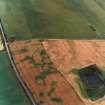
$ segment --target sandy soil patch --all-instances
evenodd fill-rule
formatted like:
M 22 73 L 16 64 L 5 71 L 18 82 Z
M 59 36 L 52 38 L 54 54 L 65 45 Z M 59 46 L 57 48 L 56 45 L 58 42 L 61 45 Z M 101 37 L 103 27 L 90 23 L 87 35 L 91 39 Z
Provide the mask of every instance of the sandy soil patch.
M 0 51 L 4 50 L 3 41 L 2 43 L 1 35 L 0 37 Z

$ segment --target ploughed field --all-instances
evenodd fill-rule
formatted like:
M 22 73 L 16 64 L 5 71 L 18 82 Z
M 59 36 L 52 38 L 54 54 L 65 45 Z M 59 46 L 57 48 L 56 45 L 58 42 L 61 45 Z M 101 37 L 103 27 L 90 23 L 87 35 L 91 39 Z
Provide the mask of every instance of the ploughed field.
M 105 41 L 103 40 L 45 40 L 47 41 L 43 41 L 44 48 L 45 48 L 52 61 L 56 67 L 64 76 L 67 80 L 72 86 L 77 93 L 78 95 L 81 99 L 86 105 L 104 105 L 105 101 L 103 94 L 102 97 L 93 101 L 87 97 L 85 87 L 84 89 L 82 81 L 79 78 L 76 72 L 80 69 L 90 65 L 96 64 L 100 69 L 102 73 L 103 77 L 105 77 L 105 45 Z M 94 93 L 92 97 L 98 94 Z M 94 88 L 92 92 L 96 91 L 94 90 Z M 95 90 L 98 91 L 98 88 Z M 105 85 L 105 84 L 101 85 L 103 86 Z M 99 87 L 103 88 L 101 86 Z M 94 78 L 93 76 L 92 78 Z
M 82 67 L 87 66 L 91 64 L 98 64 L 96 65 L 103 67 L 104 69 L 105 65 L 105 41 L 103 40 L 45 40 L 44 42 L 43 40 L 43 45 L 47 52 L 50 57 L 55 65 L 56 65 L 56 67 L 66 74 L 70 72 L 72 71 L 70 70 L 77 68 L 77 69 Z
M 76 78 L 78 78 L 78 75 L 75 75 L 73 72 L 87 66 L 95 64 L 102 70 L 102 74 L 104 78 L 105 76 L 105 71 L 104 73 L 105 68 L 105 64 L 104 60 L 105 54 L 105 41 L 103 40 L 28 40 L 24 41 L 15 41 L 11 43 L 10 42 L 10 47 L 12 54 L 14 60 L 22 78 L 23 79 L 30 90 L 37 103 L 47 105 L 59 105 L 57 104 L 64 105 L 68 105 L 69 102 L 70 104 L 71 105 L 92 105 L 104 105 L 104 97 L 102 96 L 101 98 L 97 99 L 94 101 L 90 100 L 89 97 L 84 97 L 81 90 L 79 85 L 77 81 L 76 83 Z M 83 81 L 79 81 L 80 83 Z
M 42 105 L 40 104 L 47 105 L 68 105 L 69 102 L 70 104 L 71 105 L 84 105 L 83 103 L 77 95 L 75 91 L 73 90 L 71 85 L 67 82 L 65 77 L 61 74 L 53 64 L 53 63 L 50 59 L 50 58 L 46 52 L 41 41 L 32 40 L 29 40 L 25 41 L 16 41 L 10 44 L 11 51 L 15 62 L 19 72 L 22 78 L 23 79 L 27 86 L 30 90 L 33 96 L 37 103 L 37 104 Z
M 50 0 L 15 0 L 11 0 L 11 2 L 8 0 L 0 0 L 0 8 L 1 6 L 0 12 L 0 16 L 2 20 L 6 33 L 7 32 L 9 39 L 11 36 L 15 36 L 18 39 L 40 38 L 90 38 L 100 38 L 104 37 L 105 31 L 104 26 L 105 28 L 105 19 L 104 0 L 103 1 L 95 0 Z

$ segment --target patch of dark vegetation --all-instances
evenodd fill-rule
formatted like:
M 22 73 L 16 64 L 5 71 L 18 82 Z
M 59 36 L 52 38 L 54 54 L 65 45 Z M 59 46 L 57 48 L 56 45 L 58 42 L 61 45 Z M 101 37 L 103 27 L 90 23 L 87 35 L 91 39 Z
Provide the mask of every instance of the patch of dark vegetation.
M 53 97 L 50 99 L 54 102 L 58 103 L 62 103 L 63 102 L 61 98 L 57 97 Z
M 39 95 L 40 97 L 44 97 L 44 93 L 42 92 L 40 92 Z
M 20 54 L 28 52 L 28 49 L 26 48 L 24 48 L 18 51 Z
M 37 81 L 38 80 L 43 80 L 48 76 L 54 73 L 57 73 L 55 71 L 51 71 L 48 69 L 49 70 L 45 70 L 39 74 L 39 75 L 35 77 Z
M 45 101 L 41 100 L 39 101 L 39 105 L 42 104 L 44 104 L 44 102 Z
M 54 73 L 57 73 L 56 68 L 54 68 L 52 62 L 51 62 L 49 57 L 44 49 L 41 49 L 40 54 L 40 55 L 42 58 L 43 65 L 41 66 L 43 69 L 43 72 L 42 72 L 34 78 L 37 80 L 43 80 L 48 76 Z M 42 67 L 44 67 L 47 66 L 47 69 L 45 69 Z M 41 62 L 40 64 L 42 64 Z
M 53 92 L 54 92 L 56 88 L 54 87 L 53 87 L 49 90 L 48 95 L 49 96 L 51 96 Z
M 30 64 L 31 63 L 33 66 L 34 67 L 42 67 L 43 65 L 43 63 L 36 63 L 33 57 L 31 56 L 27 56 L 21 61 L 25 61 L 28 60 Z
M 55 91 L 57 83 L 57 81 L 52 81 L 50 90 L 48 92 L 48 96 L 52 96 Z
M 48 90 L 48 95 L 53 102 L 58 103 L 62 103 L 63 101 L 61 98 L 56 96 L 55 92 L 57 84 L 57 81 L 52 81 L 51 83 L 51 87 L 49 91 Z
M 91 25 L 89 26 L 92 31 L 96 31 L 96 28 L 93 26 Z
M 40 52 L 40 54 L 44 61 L 44 58 L 48 58 L 48 56 L 45 50 L 43 48 Z

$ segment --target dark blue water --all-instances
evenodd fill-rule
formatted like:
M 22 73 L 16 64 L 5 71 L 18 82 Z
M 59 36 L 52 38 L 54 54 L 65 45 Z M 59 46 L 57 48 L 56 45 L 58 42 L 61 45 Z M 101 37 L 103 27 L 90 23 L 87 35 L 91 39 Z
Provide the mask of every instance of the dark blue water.
M 95 74 L 91 75 L 87 77 L 88 85 L 90 85 L 91 87 L 94 86 L 92 87 L 99 86 L 103 85 L 103 83 L 101 79 Z

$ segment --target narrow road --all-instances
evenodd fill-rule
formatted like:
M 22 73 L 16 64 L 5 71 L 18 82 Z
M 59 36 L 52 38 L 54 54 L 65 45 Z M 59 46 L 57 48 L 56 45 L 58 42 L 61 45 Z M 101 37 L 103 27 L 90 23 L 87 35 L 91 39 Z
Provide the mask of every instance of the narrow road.
M 5 34 L 4 31 L 1 21 L 0 22 L 0 27 L 1 35 L 3 36 L 1 36 L 4 43 L 4 46 L 7 52 L 12 66 L 14 71 L 15 71 L 17 77 L 22 86 L 27 94 L 33 105 L 36 105 L 34 98 L 32 96 L 30 91 L 27 87 L 19 74 L 14 62 L 13 58 L 12 57 L 11 53 L 8 42 L 8 39 L 7 39 Z

